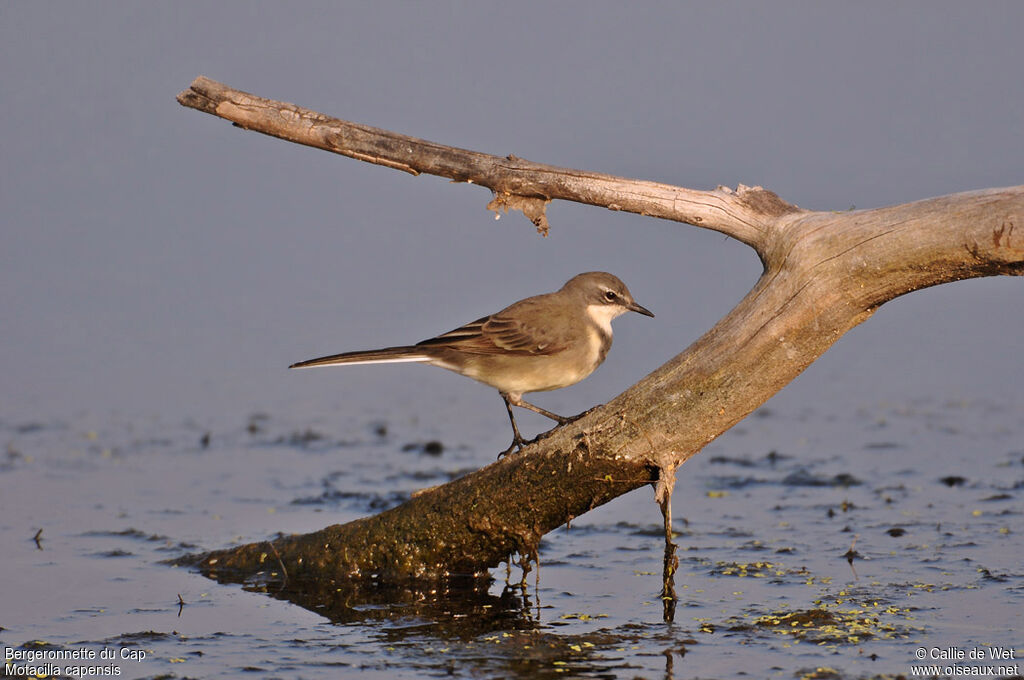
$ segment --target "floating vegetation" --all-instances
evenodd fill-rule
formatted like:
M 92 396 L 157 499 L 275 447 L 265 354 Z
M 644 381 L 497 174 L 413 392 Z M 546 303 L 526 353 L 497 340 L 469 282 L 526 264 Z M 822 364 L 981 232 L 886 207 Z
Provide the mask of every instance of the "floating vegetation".
M 795 640 L 823 644 L 859 644 L 868 639 L 902 639 L 922 630 L 895 618 L 912 619 L 911 610 L 873 601 L 856 603 L 840 599 L 835 602 L 817 601 L 815 608 L 791 611 L 779 610 L 759 616 L 751 621 L 733 619 L 726 622 L 728 630 L 736 632 L 762 632 L 786 636 Z
M 773 577 L 783 577 L 789 575 L 795 575 L 804 576 L 808 574 L 806 568 L 793 569 L 787 568 L 780 564 L 765 561 L 743 562 L 720 561 L 715 563 L 711 570 L 711 575 L 760 578 Z

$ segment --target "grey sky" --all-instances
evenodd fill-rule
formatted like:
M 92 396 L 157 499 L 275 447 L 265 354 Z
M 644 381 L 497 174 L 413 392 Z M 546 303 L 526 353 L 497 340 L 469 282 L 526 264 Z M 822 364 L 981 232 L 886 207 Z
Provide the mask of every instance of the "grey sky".
M 760 269 L 750 249 L 696 228 L 567 204 L 551 206 L 552 235 L 541 240 L 518 214 L 494 222 L 483 190 L 400 173 L 234 129 L 223 121 L 180 107 L 173 99 L 199 73 L 256 94 L 294 102 L 336 116 L 480 151 L 700 188 L 757 183 L 806 208 L 866 208 L 970 189 L 1024 183 L 1023 4 L 1015 2 L 413 3 L 7 3 L 0 10 L 0 69 L 4 122 L 0 130 L 0 323 L 2 327 L 0 418 L 47 419 L 79 412 L 218 419 L 258 410 L 383 413 L 392 408 L 455 418 L 460 398 L 498 425 L 505 416 L 497 396 L 452 375 L 417 367 L 287 372 L 288 363 L 326 353 L 417 341 L 535 293 L 553 290 L 580 270 L 605 269 L 619 275 L 658 319 L 620 319 L 609 363 L 583 384 L 536 401 L 569 413 L 610 397 L 696 339 L 751 287 Z M 1004 279 L 952 284 L 894 301 L 846 338 L 781 395 L 793 403 L 842 398 L 850 404 L 919 397 L 1020 399 L 1024 373 L 1019 353 L 1024 330 L 1024 281 Z

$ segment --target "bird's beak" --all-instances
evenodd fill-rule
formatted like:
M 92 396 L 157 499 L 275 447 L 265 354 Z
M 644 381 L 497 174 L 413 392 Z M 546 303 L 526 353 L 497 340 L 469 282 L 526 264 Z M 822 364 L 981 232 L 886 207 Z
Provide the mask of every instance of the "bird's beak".
M 635 302 L 631 302 L 627 307 L 631 311 L 639 313 L 652 318 L 655 316 L 652 312 Z

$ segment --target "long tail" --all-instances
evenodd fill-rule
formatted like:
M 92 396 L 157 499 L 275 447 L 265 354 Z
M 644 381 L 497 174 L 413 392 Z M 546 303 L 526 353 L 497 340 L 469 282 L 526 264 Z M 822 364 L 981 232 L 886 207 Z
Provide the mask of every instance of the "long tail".
M 289 368 L 303 368 L 338 365 L 414 362 L 430 362 L 431 357 L 423 353 L 422 348 L 411 346 L 405 346 L 363 351 L 349 352 L 326 356 L 300 362 L 289 366 Z

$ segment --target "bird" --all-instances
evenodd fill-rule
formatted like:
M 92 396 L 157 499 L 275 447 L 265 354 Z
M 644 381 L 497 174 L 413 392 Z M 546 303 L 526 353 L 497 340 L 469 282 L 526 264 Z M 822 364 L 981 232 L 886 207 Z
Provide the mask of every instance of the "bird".
M 334 354 L 291 364 L 292 369 L 345 365 L 414 362 L 430 364 L 461 374 L 497 389 L 505 404 L 513 431 L 513 443 L 499 454 L 499 458 L 530 443 L 523 439 L 516 422 L 512 406 L 528 409 L 557 422 L 555 428 L 538 436 L 533 442 L 586 414 L 564 417 L 524 401 L 522 394 L 559 389 L 577 383 L 590 375 L 605 359 L 612 343 L 612 320 L 630 310 L 652 318 L 653 313 L 636 302 L 625 284 L 614 275 L 604 272 L 586 272 L 574 276 L 558 291 L 526 298 L 499 311 L 417 344 Z

